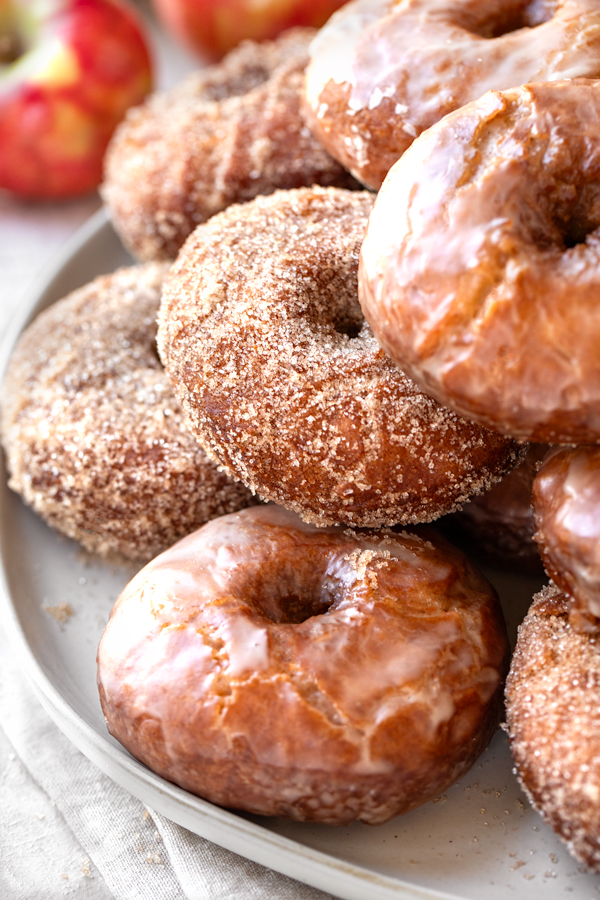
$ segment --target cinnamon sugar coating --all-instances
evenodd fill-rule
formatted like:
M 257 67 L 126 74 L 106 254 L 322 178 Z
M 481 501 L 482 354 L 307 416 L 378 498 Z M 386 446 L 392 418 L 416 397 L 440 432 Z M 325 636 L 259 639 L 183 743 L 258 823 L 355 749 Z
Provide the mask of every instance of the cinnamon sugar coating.
M 533 483 L 533 498 L 537 540 L 547 573 L 571 601 L 569 616 L 571 626 L 577 631 L 600 633 L 600 446 L 583 446 L 575 448 L 555 448 L 546 458 Z
M 229 208 L 194 231 L 167 277 L 159 319 L 158 348 L 195 436 L 229 473 L 263 497 L 298 512 L 305 520 L 323 525 L 341 522 L 369 527 L 432 520 L 462 504 L 471 495 L 487 487 L 518 460 L 515 444 L 457 417 L 420 392 L 383 353 L 363 319 L 357 296 L 358 255 L 372 201 L 371 194 L 338 189 L 306 188 L 257 198 L 249 204 Z
M 596 637 L 575 632 L 568 621 L 569 601 L 556 586 L 551 584 L 535 597 L 532 607 L 521 626 L 506 686 L 506 709 L 509 736 L 519 778 L 533 805 L 563 840 L 572 854 L 596 872 L 600 872 L 600 703 L 600 647 Z
M 306 115 L 312 130 L 326 148 L 364 184 L 377 190 L 387 173 L 418 135 L 445 115 L 493 89 L 504 90 L 524 83 L 580 77 L 600 78 L 600 9 L 594 0 L 418 0 L 355 0 L 331 17 L 312 44 L 306 89 Z
M 532 504 L 532 488 L 536 473 L 549 448 L 547 444 L 530 444 L 522 461 L 489 490 L 473 498 L 459 511 L 440 521 L 440 525 L 451 540 L 458 534 L 462 546 L 493 565 L 507 567 L 525 574 L 542 573 L 542 564 L 537 544 L 534 538 L 535 528 Z
M 186 429 L 182 413 L 156 353 L 156 315 L 166 266 L 160 263 L 122 269 L 94 280 L 40 314 L 22 336 L 12 356 L 2 388 L 1 434 L 10 476 L 9 484 L 46 522 L 91 550 L 104 555 L 114 553 L 131 558 L 150 558 L 209 519 L 251 503 L 249 492 L 240 484 L 232 484 L 207 457 Z
M 271 43 L 245 42 L 218 64 L 189 75 L 178 87 L 150 96 L 143 105 L 131 110 L 111 141 L 107 154 L 102 194 L 114 224 L 126 246 L 140 260 L 174 258 L 190 231 L 209 217 L 234 202 L 242 202 L 277 189 L 316 184 L 352 186 L 355 180 L 324 150 L 310 132 L 300 113 L 300 98 L 312 29 L 293 29 Z
M 109 731 L 136 757 L 164 777 L 218 805 L 336 825 L 359 820 L 375 825 L 419 805 L 447 788 L 469 768 L 488 743 L 497 726 L 508 648 L 503 618 L 494 590 L 461 553 L 432 532 L 424 536 L 386 532 L 357 535 L 348 530 L 315 528 L 279 507 L 265 505 L 214 520 L 152 561 L 128 584 L 115 605 L 98 650 L 98 684 Z
M 600 81 L 579 80 L 529 85 L 500 93 L 493 91 L 453 113 L 423 134 L 394 166 L 376 200 L 362 251 L 360 280 L 361 304 L 377 338 L 389 354 L 420 387 L 459 413 L 517 439 L 549 443 L 596 443 L 600 438 L 600 306 L 597 299 L 600 288 Z

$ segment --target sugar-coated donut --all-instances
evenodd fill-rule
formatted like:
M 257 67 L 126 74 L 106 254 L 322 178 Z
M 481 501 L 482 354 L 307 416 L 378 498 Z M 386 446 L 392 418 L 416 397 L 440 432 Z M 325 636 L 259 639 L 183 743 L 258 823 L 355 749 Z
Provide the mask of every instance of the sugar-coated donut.
M 539 574 L 543 572 L 542 562 L 534 535 L 535 527 L 532 505 L 532 485 L 537 471 L 549 448 L 547 444 L 529 444 L 523 460 L 487 491 L 477 496 L 463 506 L 461 510 L 441 520 L 438 524 L 451 540 L 458 538 L 461 546 L 491 564 L 526 574 Z
M 190 237 L 166 279 L 159 319 L 158 348 L 195 435 L 226 470 L 259 494 L 299 513 L 305 520 L 324 525 L 341 522 L 369 527 L 431 520 L 451 510 L 501 476 L 518 459 L 515 444 L 451 414 L 415 388 L 382 351 L 364 322 L 357 296 L 358 253 L 373 200 L 369 193 L 315 187 L 276 193 L 224 211 L 199 228 Z
M 424 535 L 385 532 L 357 535 L 341 529 L 320 529 L 273 505 L 241 511 L 212 521 L 148 564 L 123 591 L 113 610 L 98 650 L 98 685 L 109 730 L 135 757 L 169 780 L 216 803 L 257 813 L 340 825 L 358 819 L 375 825 L 414 807 L 444 790 L 467 770 L 487 744 L 496 727 L 507 660 L 507 638 L 495 591 L 461 553 L 431 531 Z
M 378 189 L 388 171 L 418 135 L 452 111 L 492 89 L 504 90 L 524 83 L 580 77 L 600 78 L 600 9 L 594 0 L 443 0 L 353 0 L 332 17 L 311 45 L 311 62 L 307 71 L 306 102 L 307 121 L 326 148 L 366 185 Z
M 362 250 L 360 296 L 365 315 L 385 350 L 421 388 L 460 414 L 519 439 L 548 443 L 594 443 L 600 439 L 600 266 L 600 128 L 600 81 L 579 80 L 528 85 L 501 93 L 491 92 L 450 115 L 418 138 L 391 171 L 377 199 Z
M 568 621 L 569 601 L 556 586 L 550 585 L 534 598 L 534 603 L 521 626 L 506 686 L 506 714 L 511 747 L 520 781 L 533 805 L 563 840 L 572 854 L 596 872 L 600 872 L 600 690 L 600 643 L 592 636 L 575 632 Z
M 217 64 L 190 75 L 178 86 L 150 97 L 142 106 L 132 109 L 114 136 L 107 153 L 102 193 L 115 227 L 131 252 L 141 260 L 174 258 L 189 233 L 201 222 L 233 202 L 241 202 L 277 189 L 316 184 L 349 186 L 355 181 L 320 145 L 311 134 L 300 113 L 300 93 L 313 29 L 294 29 L 271 43 L 246 42 Z
M 235 510 L 252 502 L 249 492 L 220 473 L 186 429 L 182 413 L 156 353 L 156 317 L 165 264 L 148 264 L 119 270 L 77 290 L 38 316 L 21 338 L 10 361 L 2 387 L 1 430 L 11 485 L 48 523 L 92 551 L 103 554 L 116 553 L 131 558 L 148 559 L 211 518 Z
M 571 626 L 576 630 L 596 633 L 600 632 L 600 446 L 582 446 L 575 448 L 556 448 L 548 454 L 533 483 L 533 500 L 537 540 L 547 573 L 571 601 L 569 616 Z

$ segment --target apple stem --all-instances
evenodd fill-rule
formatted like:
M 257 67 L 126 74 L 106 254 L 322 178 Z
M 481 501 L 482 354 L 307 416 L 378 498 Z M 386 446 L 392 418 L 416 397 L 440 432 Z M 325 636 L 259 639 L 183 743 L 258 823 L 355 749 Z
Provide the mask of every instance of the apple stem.
M 19 38 L 17 34 L 8 32 L 0 35 L 0 64 L 6 64 L 11 63 L 18 59 L 21 54 L 23 49 Z

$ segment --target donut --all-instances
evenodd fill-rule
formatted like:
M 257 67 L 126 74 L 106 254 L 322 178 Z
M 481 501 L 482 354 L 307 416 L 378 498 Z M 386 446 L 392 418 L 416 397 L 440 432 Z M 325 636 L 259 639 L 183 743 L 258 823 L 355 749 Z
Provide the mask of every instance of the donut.
M 600 631 L 600 446 L 582 446 L 575 448 L 555 448 L 547 455 L 533 483 L 533 504 L 537 540 L 547 573 L 571 601 L 569 620 L 574 630 L 595 633 Z
M 156 317 L 166 265 L 152 263 L 121 269 L 80 288 L 39 315 L 21 337 L 10 360 L 1 391 L 1 436 L 10 476 L 9 485 L 50 525 L 83 545 L 89 552 L 138 559 L 150 558 L 208 520 L 251 503 L 251 494 L 241 485 L 232 483 L 207 457 L 185 427 L 183 415 L 158 358 L 156 347 Z
M 547 443 L 594 443 L 600 439 L 600 309 L 597 300 L 600 283 L 600 204 L 597 200 L 600 171 L 600 81 L 580 80 L 527 85 L 503 92 L 491 92 L 451 114 L 418 138 L 390 172 L 374 206 L 362 251 L 359 294 L 366 318 L 384 349 L 421 388 L 458 413 L 516 439 Z
M 124 589 L 112 612 L 98 648 L 98 686 L 109 731 L 134 756 L 163 777 L 219 805 L 300 820 L 342 825 L 357 819 L 376 825 L 439 794 L 472 765 L 496 729 L 507 662 L 506 631 L 494 590 L 461 553 L 434 534 L 355 533 L 349 530 L 317 528 L 303 523 L 295 514 L 272 505 L 247 509 L 212 521 L 149 563 Z
M 550 585 L 534 598 L 534 602 L 520 629 L 506 687 L 506 708 L 507 728 L 518 777 L 532 804 L 562 839 L 575 857 L 596 872 L 600 872 L 600 708 L 598 701 L 600 686 L 600 646 L 595 637 L 574 631 L 569 622 L 569 599 L 554 585 Z
M 489 564 L 525 574 L 540 574 L 544 570 L 535 538 L 535 526 L 532 505 L 532 487 L 537 470 L 549 449 L 547 444 L 530 444 L 522 461 L 486 492 L 476 496 L 459 511 L 440 520 L 438 525 L 451 540 L 459 539 L 459 545 L 468 552 L 472 552 Z
M 305 115 L 312 130 L 326 148 L 365 185 L 378 190 L 390 168 L 421 133 L 449 113 L 493 89 L 504 90 L 529 82 L 552 81 L 576 77 L 600 78 L 600 10 L 595 0 L 494 0 L 487 2 L 468 0 L 355 0 L 334 14 L 312 43 L 305 92 Z
M 296 511 L 305 520 L 322 526 L 339 523 L 370 527 L 431 520 L 453 509 L 494 481 L 518 460 L 516 444 L 454 416 L 415 388 L 385 355 L 364 323 L 357 296 L 357 269 L 359 250 L 373 198 L 368 192 L 316 187 L 278 192 L 226 210 L 198 228 L 188 240 L 166 278 L 159 316 L 158 347 L 193 434 L 226 471 L 264 498 Z
M 350 186 L 355 183 L 350 175 L 326 153 L 310 132 L 300 114 L 300 95 L 313 29 L 293 29 L 271 43 L 245 42 L 219 63 L 189 75 L 179 86 L 150 96 L 144 104 L 131 110 L 113 137 L 106 156 L 104 182 L 101 192 L 113 222 L 127 248 L 140 260 L 174 258 L 187 236 L 199 223 L 234 202 L 242 202 L 277 189 L 316 184 Z

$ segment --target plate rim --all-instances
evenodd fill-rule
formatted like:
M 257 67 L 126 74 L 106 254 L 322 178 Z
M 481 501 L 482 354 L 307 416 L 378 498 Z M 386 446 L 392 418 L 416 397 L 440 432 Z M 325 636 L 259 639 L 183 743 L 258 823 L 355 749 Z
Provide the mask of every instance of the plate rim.
M 54 723 L 89 760 L 124 789 L 162 814 L 198 835 L 250 860 L 345 900 L 364 900 L 366 888 L 371 900 L 464 900 L 458 896 L 385 875 L 318 850 L 277 833 L 238 814 L 221 808 L 188 792 L 151 771 L 121 747 L 113 744 L 82 718 L 53 684 L 40 665 L 21 625 L 17 607 L 13 601 L 9 585 L 5 534 L 0 521 L 0 605 L 3 609 L 10 644 L 38 699 Z M 38 313 L 64 295 L 53 296 L 57 291 L 56 283 L 66 266 L 80 253 L 85 253 L 104 232 L 116 235 L 105 209 L 101 208 L 80 227 L 36 280 L 13 315 L 0 346 L 0 380 L 3 379 L 12 351 L 21 333 Z M 2 458 L 3 490 L 0 494 L 0 506 L 4 507 L 7 490 L 5 465 Z M 204 826 L 200 831 L 193 818 L 199 818 Z M 243 840 L 243 853 L 235 840 Z M 180 817 L 173 815 L 171 803 Z M 275 861 L 270 855 L 276 850 Z M 153 799 L 148 802 L 148 791 Z
M 83 250 L 104 229 L 112 227 L 105 208 L 101 207 L 76 229 L 72 236 L 67 240 L 59 252 L 45 266 L 27 291 L 10 318 L 8 325 L 0 344 L 0 382 L 3 380 L 11 353 L 21 333 L 46 305 L 50 305 L 60 298 L 50 301 L 45 298 L 52 293 L 54 284 L 61 274 L 64 268 L 76 254 Z

